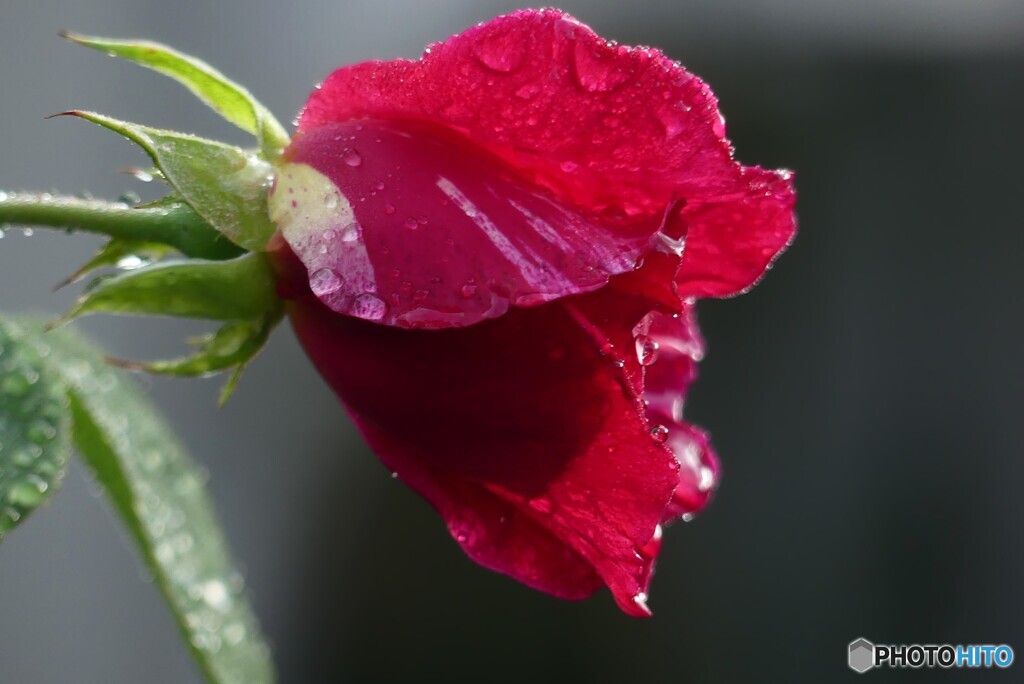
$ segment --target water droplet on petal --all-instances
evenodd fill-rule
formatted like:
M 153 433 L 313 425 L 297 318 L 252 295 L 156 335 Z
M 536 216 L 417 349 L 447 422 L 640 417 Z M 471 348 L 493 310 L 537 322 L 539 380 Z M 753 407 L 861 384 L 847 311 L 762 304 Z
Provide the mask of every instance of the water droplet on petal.
M 368 293 L 364 293 L 355 298 L 351 307 L 351 312 L 354 316 L 371 321 L 381 321 L 387 312 L 387 306 L 385 302 L 373 294 Z
M 715 485 L 715 478 L 713 470 L 709 466 L 702 465 L 699 470 L 698 490 L 702 492 L 707 492 Z
M 342 153 L 342 159 L 347 166 L 351 167 L 360 167 L 363 161 L 362 157 L 354 148 L 345 148 Z
M 490 34 L 483 36 L 473 45 L 472 52 L 474 58 L 487 69 L 499 73 L 506 74 L 517 70 L 524 60 L 526 50 L 526 46 L 521 33 L 517 31 L 508 31 L 502 32 L 491 29 Z
M 331 269 L 327 268 L 323 268 L 313 273 L 310 278 L 310 286 L 313 292 L 318 296 L 322 296 L 331 294 L 341 289 L 344 281 L 341 276 Z
M 393 215 L 396 211 L 396 209 L 393 205 L 389 204 L 385 206 L 384 211 L 386 215 Z
M 519 88 L 515 91 L 515 95 L 520 98 L 526 100 L 531 99 L 537 95 L 540 91 L 540 86 L 530 83 Z
M 624 84 L 631 74 L 620 59 L 617 59 L 613 52 L 602 50 L 592 45 L 588 45 L 583 42 L 577 42 L 574 47 L 573 56 L 577 81 L 581 88 L 588 92 L 608 92 L 616 89 Z
M 655 442 L 659 443 L 663 443 L 668 439 L 669 431 L 667 427 L 663 425 L 656 425 L 651 428 L 650 433 Z
M 419 224 L 415 218 L 410 217 L 404 221 L 403 225 L 406 229 L 411 230 L 416 230 L 419 226 Z
M 635 340 L 637 357 L 642 366 L 648 366 L 654 363 L 657 358 L 658 348 L 658 343 L 646 335 L 638 335 Z
M 473 298 L 477 291 L 477 286 L 471 283 L 467 283 L 460 288 L 460 293 L 463 298 L 468 299 Z
M 356 221 L 345 226 L 340 233 L 340 240 L 344 243 L 351 243 L 361 238 L 361 225 Z

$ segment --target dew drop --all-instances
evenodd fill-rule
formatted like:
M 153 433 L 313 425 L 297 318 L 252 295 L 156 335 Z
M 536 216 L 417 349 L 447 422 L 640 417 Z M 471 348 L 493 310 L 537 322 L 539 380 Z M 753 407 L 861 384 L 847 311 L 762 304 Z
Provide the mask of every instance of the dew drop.
M 419 289 L 414 292 L 412 297 L 415 302 L 421 302 L 427 299 L 430 293 L 427 289 Z
M 471 283 L 467 283 L 461 287 L 460 292 L 461 296 L 465 299 L 470 299 L 475 296 L 477 290 L 477 286 Z
M 386 205 L 384 209 L 384 213 L 387 215 L 392 215 L 396 212 L 396 208 L 393 205 L 389 204 L 387 205 Z
M 519 68 L 525 58 L 526 46 L 521 33 L 513 31 L 493 32 L 488 35 L 483 36 L 474 43 L 472 50 L 473 57 L 485 68 L 494 72 L 505 74 L 511 73 Z
M 345 226 L 340 233 L 340 242 L 347 243 L 353 242 L 359 239 L 361 235 L 361 225 L 356 221 Z
M 343 285 L 343 278 L 333 270 L 328 268 L 323 268 L 313 273 L 310 278 L 310 286 L 313 292 L 318 296 L 328 295 L 338 291 Z
M 656 341 L 646 335 L 640 335 L 635 338 L 636 351 L 638 359 L 641 365 L 648 366 L 652 364 L 656 361 L 659 347 Z
M 405 229 L 412 230 L 416 230 L 419 226 L 419 224 L 415 218 L 410 217 L 404 221 L 403 225 Z
M 561 170 L 567 173 L 571 173 L 577 170 L 578 166 L 575 162 L 569 161 L 563 161 L 560 165 Z
M 376 321 L 382 320 L 387 312 L 387 307 L 386 303 L 374 294 L 364 293 L 355 298 L 351 307 L 351 313 L 355 316 L 365 320 Z
M 246 628 L 240 623 L 235 622 L 230 624 L 224 628 L 223 632 L 226 640 L 230 645 L 237 645 L 245 638 L 246 632 Z
M 533 98 L 540 92 L 540 88 L 538 85 L 530 83 L 519 88 L 515 91 L 515 95 L 521 99 L 528 100 Z
M 630 76 L 630 72 L 625 68 L 621 64 L 611 52 L 601 50 L 583 42 L 577 42 L 574 47 L 573 56 L 577 81 L 581 88 L 588 92 L 607 92 L 612 91 L 623 85 Z
M 218 580 L 210 580 L 202 584 L 200 588 L 200 595 L 205 603 L 218 610 L 223 610 L 229 606 L 230 598 L 226 585 L 222 582 Z
M 136 255 L 128 255 L 123 257 L 116 262 L 116 268 L 127 271 L 136 270 L 147 264 L 149 262 Z
M 663 425 L 656 425 L 651 428 L 650 433 L 653 439 L 659 444 L 663 443 L 667 440 L 669 432 L 668 428 Z
M 31 508 L 39 505 L 43 499 L 42 494 L 45 490 L 41 490 L 31 482 L 23 481 L 15 484 L 7 490 L 7 501 L 15 506 L 19 506 L 25 508 Z
M 342 159 L 345 164 L 350 167 L 360 167 L 363 161 L 362 157 L 354 148 L 345 148 L 342 153 Z
M 699 470 L 699 480 L 697 486 L 699 491 L 706 492 L 710 490 L 715 485 L 715 478 L 713 470 L 707 466 L 702 465 Z

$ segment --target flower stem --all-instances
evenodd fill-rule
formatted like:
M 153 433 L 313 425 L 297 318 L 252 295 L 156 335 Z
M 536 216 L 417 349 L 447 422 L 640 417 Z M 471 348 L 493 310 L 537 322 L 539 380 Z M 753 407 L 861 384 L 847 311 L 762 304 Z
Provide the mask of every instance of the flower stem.
M 53 195 L 46 193 L 7 193 L 0 191 L 0 226 L 7 224 L 27 225 L 103 234 L 115 238 L 166 244 L 175 248 L 187 256 L 211 259 L 224 259 L 239 255 L 243 251 L 210 226 L 193 209 L 183 202 L 166 200 L 147 205 L 135 206 L 125 203 Z

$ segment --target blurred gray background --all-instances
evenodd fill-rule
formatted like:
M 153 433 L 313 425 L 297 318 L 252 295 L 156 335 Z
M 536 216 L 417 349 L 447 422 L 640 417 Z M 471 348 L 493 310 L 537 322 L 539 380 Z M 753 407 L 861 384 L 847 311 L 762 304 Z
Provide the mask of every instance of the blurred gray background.
M 565 1 L 562 5 L 609 39 L 659 46 L 713 84 L 743 162 L 796 169 L 802 233 L 761 286 L 741 299 L 701 304 L 701 321 L 711 348 L 688 406 L 691 418 L 711 431 L 724 463 L 724 484 L 706 514 L 669 530 L 652 593 L 653 620 L 637 621 L 621 616 L 605 593 L 585 603 L 561 603 L 466 561 L 428 506 L 392 479 L 362 444 L 284 326 L 224 410 L 215 408 L 219 381 L 142 380 L 211 476 L 210 487 L 285 682 L 522 682 L 526 681 L 661 682 L 837 681 L 855 676 L 845 665 L 846 644 L 860 635 L 880 643 L 1007 642 L 1024 658 L 1022 407 L 1024 403 L 1021 186 L 1024 151 L 1024 4 L 1018 0 Z M 126 142 L 81 120 L 42 121 L 42 116 L 75 107 L 247 144 L 247 140 L 167 79 L 58 40 L 57 30 L 160 40 L 206 59 L 246 85 L 285 121 L 295 115 L 310 89 L 336 66 L 371 58 L 418 55 L 425 45 L 518 5 L 500 0 L 224 2 L 192 0 L 0 0 L 0 189 L 91 192 L 100 197 L 156 192 L 115 171 L 145 160 Z M 141 575 L 135 552 L 78 468 L 52 503 L 5 540 L 0 551 L 0 683 L 198 682 L 199 678 L 154 587 Z M 90 237 L 11 231 L 0 243 L 0 310 L 61 312 L 75 292 L 50 290 L 99 244 Z M 151 357 L 180 352 L 179 341 L 199 328 L 176 322 L 95 318 L 81 324 L 116 356 Z M 872 672 L 875 681 L 914 679 L 907 672 Z M 981 674 L 948 672 L 949 681 Z

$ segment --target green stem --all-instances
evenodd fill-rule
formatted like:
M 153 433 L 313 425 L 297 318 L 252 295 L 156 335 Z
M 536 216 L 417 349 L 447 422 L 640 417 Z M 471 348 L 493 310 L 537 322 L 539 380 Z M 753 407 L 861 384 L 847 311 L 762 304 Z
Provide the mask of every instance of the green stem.
M 183 202 L 166 200 L 151 205 L 135 206 L 122 202 L 114 202 L 53 195 L 46 193 L 0 193 L 0 226 L 7 224 L 27 225 L 97 233 L 116 238 L 166 244 L 188 256 L 219 260 L 237 256 L 243 251 L 210 226 L 193 209 Z

